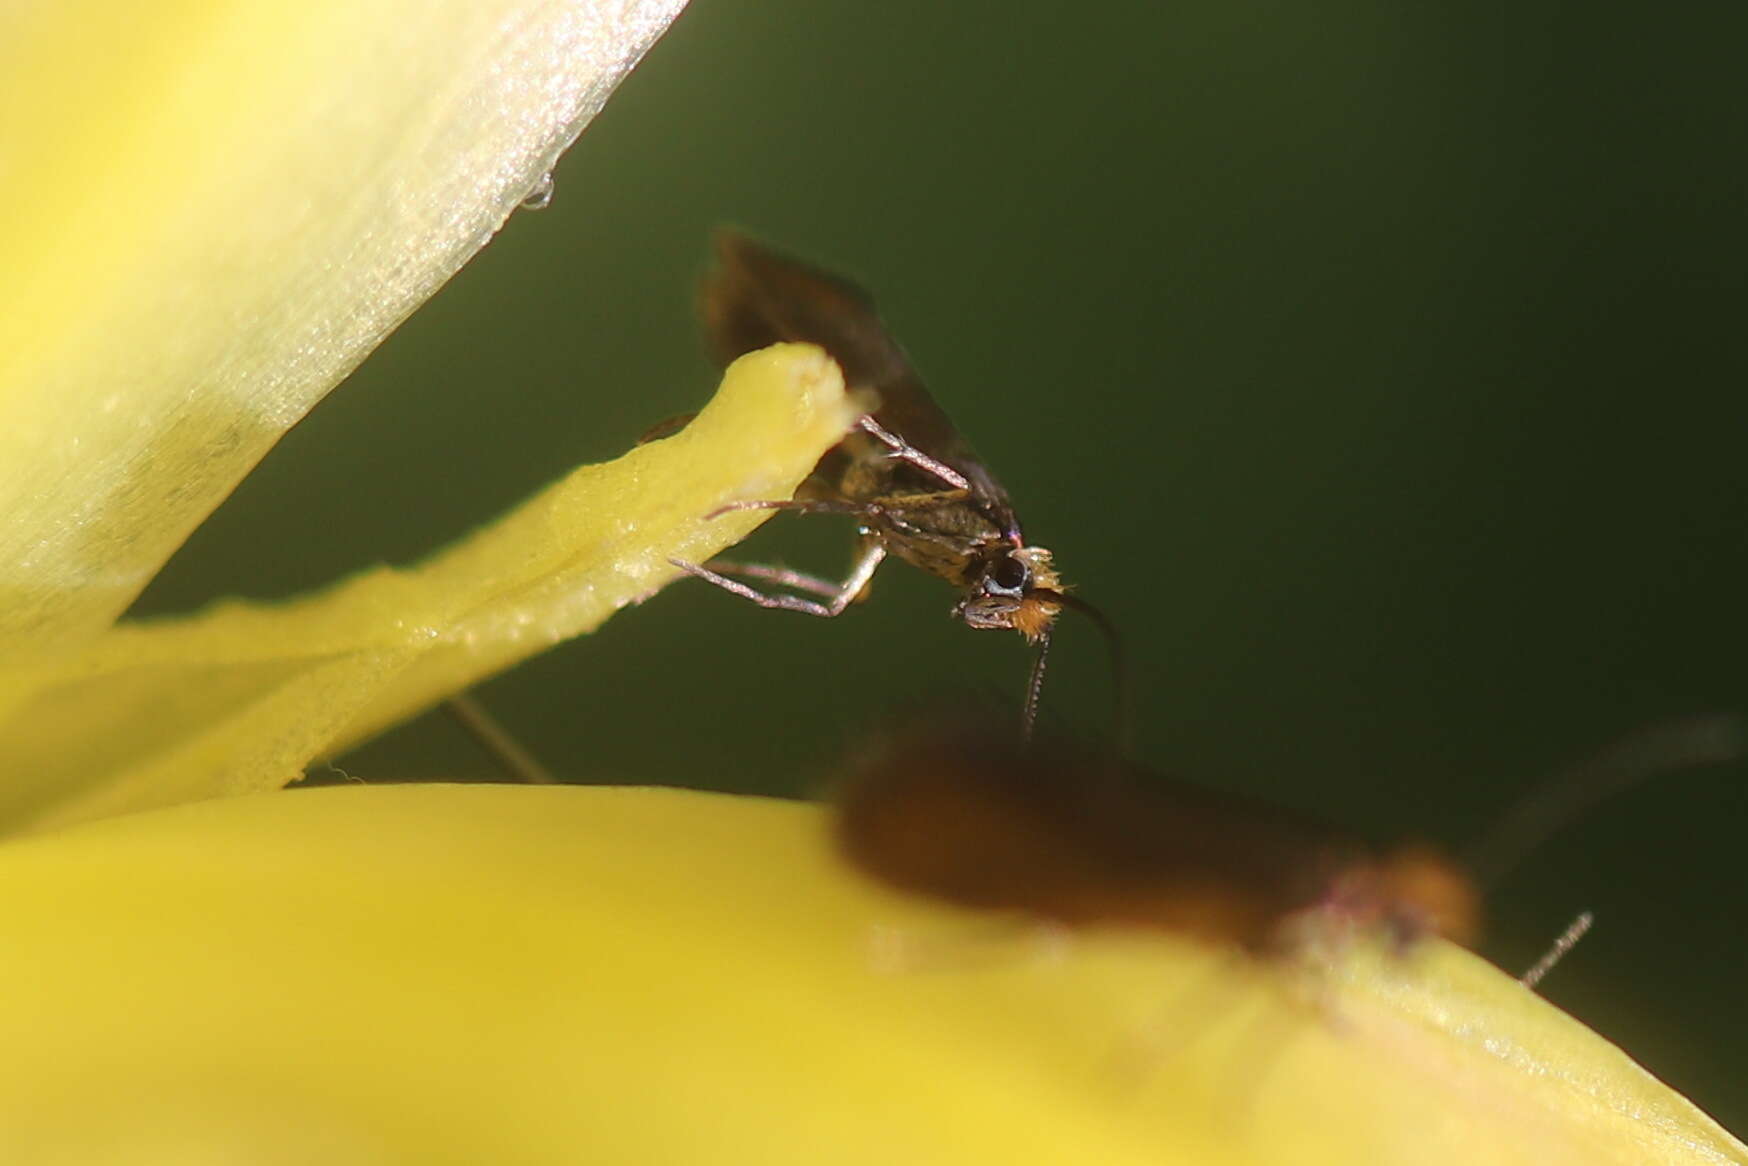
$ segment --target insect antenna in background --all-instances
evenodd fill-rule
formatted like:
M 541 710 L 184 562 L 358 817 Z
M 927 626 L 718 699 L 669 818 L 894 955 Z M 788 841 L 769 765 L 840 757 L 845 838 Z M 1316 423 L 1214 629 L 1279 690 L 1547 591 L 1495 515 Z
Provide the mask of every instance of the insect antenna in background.
M 1521 985 L 1533 991 L 1537 990 L 1541 982 L 1565 957 L 1590 930 L 1594 923 L 1594 913 L 1585 910 L 1557 937 L 1544 953 L 1518 980 Z
M 1734 714 L 1705 714 L 1658 723 L 1621 738 L 1541 782 L 1498 817 L 1496 823 L 1464 851 L 1465 863 L 1481 886 L 1493 888 L 1534 850 L 1594 807 L 1654 777 L 1673 771 L 1731 762 L 1743 758 L 1746 736 L 1742 719 Z

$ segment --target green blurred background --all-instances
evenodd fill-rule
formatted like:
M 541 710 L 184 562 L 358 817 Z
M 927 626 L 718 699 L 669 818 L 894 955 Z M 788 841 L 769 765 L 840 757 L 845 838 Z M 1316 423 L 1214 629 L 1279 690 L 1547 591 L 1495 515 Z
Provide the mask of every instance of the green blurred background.
M 1743 18 L 1741 5 L 1128 2 L 1107 6 L 698 0 L 564 160 L 550 210 L 517 215 L 492 246 L 287 439 L 154 584 L 140 611 L 183 611 L 219 594 L 291 595 L 379 560 L 412 562 L 577 464 L 614 456 L 655 420 L 700 405 L 713 386 L 690 311 L 710 227 L 731 221 L 867 283 L 943 403 L 1009 487 L 1031 534 L 1126 629 L 1141 677 L 1139 752 L 1148 762 L 1370 831 L 1463 842 L 1533 779 L 1618 734 L 1675 713 L 1748 709 L 1744 310 Z M 765 611 L 689 582 L 484 688 L 481 696 L 542 758 L 571 777 L 804 795 L 879 715 L 915 697 L 1018 692 L 1028 658 L 1016 636 L 976 634 L 947 619 L 952 589 L 893 563 L 869 603 L 832 623 Z M 1541 849 L 1497 891 L 1488 955 L 1516 971 L 1585 907 L 1599 923 L 1545 990 L 1740 1132 L 1748 1130 L 1744 765 L 1666 777 L 1611 802 Z M 364 780 L 494 776 L 492 765 L 444 720 L 430 716 L 345 759 Z M 1049 718 L 1100 732 L 1110 696 L 1099 641 L 1070 617 L 1058 641 Z M 848 561 L 849 532 L 831 520 L 778 519 L 745 550 L 834 573 Z

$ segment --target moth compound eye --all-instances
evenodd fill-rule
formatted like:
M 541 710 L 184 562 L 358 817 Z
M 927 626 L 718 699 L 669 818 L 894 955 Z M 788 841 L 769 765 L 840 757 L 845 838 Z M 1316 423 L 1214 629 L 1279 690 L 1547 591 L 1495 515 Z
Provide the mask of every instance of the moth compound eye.
M 986 590 L 998 594 L 1017 596 L 1022 594 L 1031 581 L 1031 571 L 1024 562 L 1012 556 L 1005 556 L 992 567 L 986 578 L 985 584 Z

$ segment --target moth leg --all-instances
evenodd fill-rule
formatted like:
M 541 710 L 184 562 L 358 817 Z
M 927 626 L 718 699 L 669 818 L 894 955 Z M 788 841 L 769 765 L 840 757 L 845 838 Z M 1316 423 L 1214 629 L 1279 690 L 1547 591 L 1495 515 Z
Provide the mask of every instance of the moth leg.
M 790 499 L 786 500 L 751 500 L 731 502 L 718 507 L 704 516 L 707 521 L 727 513 L 751 510 L 781 510 L 804 514 L 841 514 L 872 519 L 882 511 L 878 504 L 831 499 Z
M 697 411 L 693 411 L 666 418 L 652 426 L 637 438 L 636 444 L 640 446 L 672 436 L 683 430 L 697 415 Z
M 951 489 L 919 494 L 906 494 L 893 496 L 890 504 L 879 504 L 881 513 L 889 516 L 895 511 L 901 513 L 932 510 L 938 507 L 966 500 L 970 496 L 967 490 Z
M 529 784 L 559 784 L 560 780 L 469 692 L 464 690 L 453 695 L 444 702 L 445 709 L 485 752 L 489 754 L 513 779 Z
M 889 448 L 892 456 L 916 466 L 933 475 L 958 490 L 969 490 L 970 484 L 966 478 L 948 465 L 925 454 L 882 426 L 870 415 L 865 415 L 857 423 L 860 428 Z
M 962 925 L 954 933 L 925 933 L 885 923 L 870 924 L 866 943 L 869 967 L 879 974 L 908 974 L 962 971 L 978 967 L 1004 967 L 1035 960 L 1040 964 L 1061 963 L 1062 949 L 1054 944 L 1067 941 L 1052 939 L 1052 947 L 1036 946 L 1039 928 L 1025 919 L 1010 918 L 990 921 L 980 926 Z
M 842 583 L 775 565 L 742 563 L 719 559 L 712 559 L 704 564 L 706 568 L 723 575 L 758 580 L 810 593 L 825 599 L 834 598 L 842 589 Z
M 1180 992 L 1137 1019 L 1122 1036 L 1118 1045 L 1108 1056 L 1108 1070 L 1114 1083 L 1132 1092 L 1147 1084 L 1162 1066 L 1182 1056 L 1187 1049 L 1210 1035 L 1221 1020 L 1231 1015 L 1228 1009 L 1242 995 L 1243 979 L 1251 970 L 1233 954 L 1225 951 L 1196 973 Z
M 823 603 L 786 594 L 767 594 L 707 567 L 677 559 L 668 560 L 672 565 L 763 607 L 796 611 L 824 618 L 832 618 L 840 614 L 865 591 L 874 573 L 887 554 L 885 546 L 871 541 L 865 544 L 849 576 L 839 585 L 831 589 L 830 599 Z M 829 584 L 822 580 L 809 580 L 829 588 Z M 782 568 L 764 568 L 774 572 Z

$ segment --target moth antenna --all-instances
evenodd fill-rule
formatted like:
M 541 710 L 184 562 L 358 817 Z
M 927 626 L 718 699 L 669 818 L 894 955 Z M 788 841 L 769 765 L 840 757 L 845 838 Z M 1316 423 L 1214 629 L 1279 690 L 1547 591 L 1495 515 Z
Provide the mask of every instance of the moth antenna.
M 1469 849 L 1467 865 L 1482 887 L 1492 887 L 1541 843 L 1588 810 L 1646 780 L 1671 771 L 1739 760 L 1744 756 L 1744 724 L 1741 717 L 1727 713 L 1690 717 L 1654 725 L 1626 736 L 1542 783 L 1510 809 Z
M 1525 972 L 1519 981 L 1522 986 L 1534 991 L 1542 980 L 1587 933 L 1594 923 L 1594 913 L 1586 911 L 1577 916 L 1574 920 L 1535 964 Z
M 1123 640 L 1113 621 L 1098 608 L 1072 593 L 1053 593 L 1052 600 L 1091 619 L 1100 631 L 1107 645 L 1111 670 L 1113 698 L 1112 727 L 1114 755 L 1126 758 L 1131 752 L 1133 725 L 1133 685 Z M 1042 668 L 1035 670 L 1035 678 Z
M 1030 673 L 1022 713 L 1022 743 L 1029 744 L 1033 738 L 1041 697 L 1041 689 L 1047 665 L 1052 633 L 1051 628 L 1046 628 L 1038 640 L 1037 650 Z

